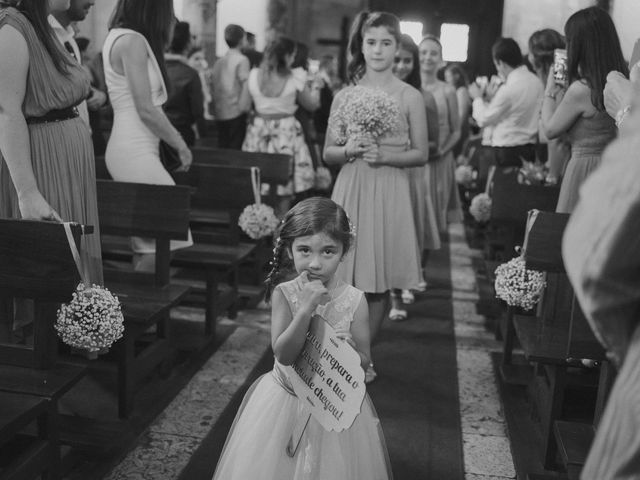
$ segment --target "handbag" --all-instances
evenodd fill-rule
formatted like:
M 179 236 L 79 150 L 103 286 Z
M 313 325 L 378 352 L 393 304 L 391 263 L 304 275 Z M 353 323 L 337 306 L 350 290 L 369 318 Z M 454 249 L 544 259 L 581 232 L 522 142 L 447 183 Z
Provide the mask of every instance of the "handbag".
M 182 166 L 182 162 L 180 161 L 180 157 L 178 151 L 167 143 L 161 139 L 159 146 L 159 154 L 161 163 L 168 172 L 172 172 Z

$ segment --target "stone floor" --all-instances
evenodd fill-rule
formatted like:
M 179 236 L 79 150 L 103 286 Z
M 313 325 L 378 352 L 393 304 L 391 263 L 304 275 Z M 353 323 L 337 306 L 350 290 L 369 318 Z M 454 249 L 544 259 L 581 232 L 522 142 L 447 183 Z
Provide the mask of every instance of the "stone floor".
M 261 310 L 241 311 L 235 320 L 223 319 L 222 323 L 236 322 L 237 328 L 174 400 L 143 434 L 136 447 L 105 478 L 109 480 L 175 480 L 239 386 L 243 384 L 253 367 L 266 351 L 270 342 L 268 312 Z M 476 313 L 475 306 L 478 296 L 475 278 L 471 265 L 474 256 L 479 256 L 480 252 L 471 250 L 466 242 L 463 225 L 452 225 L 449 232 L 453 290 L 452 294 L 456 337 L 461 420 L 464 448 L 465 480 L 499 480 L 516 477 L 489 352 L 499 350 L 499 345 L 485 327 L 485 319 Z M 197 311 L 181 311 L 184 316 L 200 322 L 202 314 Z

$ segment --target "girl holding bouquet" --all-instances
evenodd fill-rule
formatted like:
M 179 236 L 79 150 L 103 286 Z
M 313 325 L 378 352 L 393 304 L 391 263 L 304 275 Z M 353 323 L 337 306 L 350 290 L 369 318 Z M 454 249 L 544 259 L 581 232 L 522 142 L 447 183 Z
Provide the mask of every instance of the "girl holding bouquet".
M 352 25 L 349 46 L 351 60 L 348 67 L 350 79 L 353 85 L 340 91 L 333 101 L 324 151 L 325 162 L 342 166 L 334 187 L 332 199 L 342 206 L 356 225 L 358 232 L 354 247 L 340 266 L 338 273 L 343 280 L 366 292 L 370 314 L 371 337 L 375 337 L 388 308 L 389 292 L 392 288 L 409 289 L 415 287 L 421 280 L 420 256 L 406 167 L 425 165 L 428 157 L 428 143 L 425 133 L 427 128 L 424 101 L 420 92 L 393 75 L 394 58 L 399 45 L 400 31 L 398 18 L 386 12 L 361 12 Z M 370 381 L 376 376 L 371 364 L 366 377 Z

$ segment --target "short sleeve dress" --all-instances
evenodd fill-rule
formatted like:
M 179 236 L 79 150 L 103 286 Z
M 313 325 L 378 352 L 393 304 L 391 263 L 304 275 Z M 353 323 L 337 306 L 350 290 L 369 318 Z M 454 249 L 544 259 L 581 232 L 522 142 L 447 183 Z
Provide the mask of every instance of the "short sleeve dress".
M 32 167 L 38 187 L 44 198 L 59 214 L 64 221 L 70 221 L 94 226 L 94 233 L 83 237 L 81 257 L 89 273 L 89 281 L 102 285 L 102 266 L 96 188 L 94 152 L 88 125 L 79 117 L 69 119 L 28 125 Z M 0 27 L 9 25 L 18 30 L 27 42 L 29 53 L 29 65 L 23 111 L 25 118 L 44 116 L 47 112 L 76 106 L 88 96 L 90 91 L 90 78 L 79 64 L 70 65 L 67 76 L 58 71 L 44 46 L 40 41 L 33 27 L 23 14 L 13 7 L 0 10 Z M 0 152 L 0 218 L 20 218 L 17 194 L 6 163 Z M 64 52 L 63 46 L 58 47 Z

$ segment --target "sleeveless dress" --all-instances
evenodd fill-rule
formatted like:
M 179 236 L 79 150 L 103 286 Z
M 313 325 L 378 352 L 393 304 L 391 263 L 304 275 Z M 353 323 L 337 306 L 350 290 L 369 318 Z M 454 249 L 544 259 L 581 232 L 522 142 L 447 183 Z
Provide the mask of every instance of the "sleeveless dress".
M 315 172 L 311 155 L 304 138 L 304 134 L 301 124 L 294 116 L 297 109 L 296 99 L 298 91 L 304 89 L 304 82 L 294 76 L 290 75 L 281 93 L 276 97 L 267 97 L 261 93 L 258 79 L 259 69 L 255 68 L 250 71 L 248 82 L 248 89 L 253 100 L 256 115 L 250 121 L 242 147 L 242 151 L 270 153 L 279 153 L 291 155 L 294 160 L 294 168 L 293 179 L 289 185 L 278 187 L 278 195 L 284 196 L 307 191 L 313 188 L 315 184 Z M 263 194 L 267 193 L 264 185 Z M 268 118 L 273 115 L 277 118 Z
M 433 203 L 436 214 L 438 226 L 441 232 L 446 232 L 448 223 L 461 222 L 463 217 L 461 203 L 455 177 L 455 160 L 452 150 L 430 164 L 430 178 L 424 179 L 429 181 L 428 188 L 429 192 L 432 196 Z M 441 147 L 450 135 L 451 131 L 449 123 L 449 108 L 443 86 L 430 90 L 437 104 L 439 123 L 439 143 Z
M 392 478 L 391 470 L 381 425 L 369 396 L 366 394 L 359 414 L 350 428 L 341 432 L 326 431 L 312 416 L 307 426 L 295 456 L 291 458 L 284 452 L 297 419 L 304 414 L 301 403 L 294 394 L 289 375 L 290 369 L 281 365 L 276 360 L 272 371 L 259 378 L 248 391 L 233 423 L 213 478 L 217 480 L 246 480 L 250 479 L 273 480 L 387 480 Z M 328 320 L 333 329 L 348 328 L 353 320 L 353 315 L 363 296 L 363 292 L 349 285 L 343 285 L 343 289 L 329 303 L 317 307 L 316 312 Z M 294 280 L 278 285 L 284 295 L 293 315 L 297 311 L 299 290 Z
M 579 189 L 588 176 L 599 167 L 603 150 L 615 137 L 617 132 L 614 120 L 605 112 L 598 111 L 594 116 L 589 118 L 581 117 L 576 121 L 566 135 L 571 146 L 571 155 L 564 174 L 560 190 L 556 211 L 562 213 L 571 213 L 579 200 Z
M 99 225 L 96 192 L 95 165 L 91 136 L 88 125 L 79 117 L 66 120 L 28 125 L 32 167 L 37 185 L 44 198 L 58 213 L 64 221 L 70 221 L 94 226 L 94 234 L 83 236 L 81 256 L 91 283 L 103 284 Z M 69 75 L 65 76 L 56 69 L 52 60 L 29 21 L 16 9 L 10 7 L 0 10 L 0 26 L 10 25 L 19 31 L 27 42 L 29 54 L 29 64 L 26 89 L 22 108 L 25 118 L 42 116 L 52 110 L 69 108 L 77 105 L 87 97 L 90 91 L 90 79 L 79 64 L 69 66 Z M 6 163 L 0 153 L 0 218 L 21 218 L 17 195 Z
M 152 102 L 159 110 L 167 98 L 167 92 L 158 62 L 145 37 L 136 31 L 122 28 L 114 28 L 109 31 L 103 46 L 103 63 L 106 83 L 114 114 L 113 125 L 105 153 L 105 160 L 108 171 L 114 180 L 126 182 L 162 185 L 175 185 L 174 181 L 160 161 L 159 152 L 159 139 L 142 121 L 136 109 L 126 77 L 116 72 L 110 62 L 110 54 L 113 44 L 119 37 L 130 34 L 137 35 L 144 39 L 148 54 L 147 69 L 151 87 Z M 134 237 L 132 241 L 132 247 L 135 253 L 155 253 L 155 244 L 153 240 Z M 193 244 L 190 234 L 188 241 L 171 241 L 171 250 L 187 247 Z
M 368 293 L 383 293 L 391 289 L 410 289 L 416 287 L 422 279 L 421 260 L 416 230 L 407 169 L 385 165 L 373 167 L 361 158 L 343 165 L 337 177 L 331 198 L 345 209 L 356 230 L 354 245 L 345 256 L 336 273 L 342 280 Z M 388 152 L 399 152 L 407 150 L 409 146 L 408 125 L 406 115 L 400 114 L 401 129 L 397 135 L 384 137 L 378 140 L 379 148 Z M 391 97 L 400 105 L 400 112 L 406 111 L 402 104 L 402 90 L 411 86 L 404 85 Z

